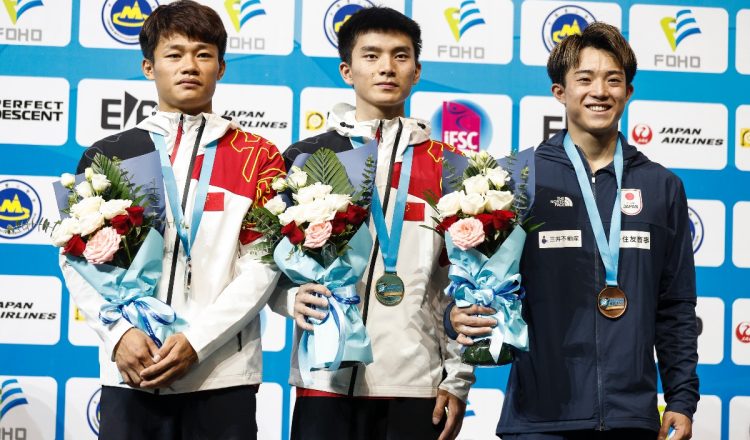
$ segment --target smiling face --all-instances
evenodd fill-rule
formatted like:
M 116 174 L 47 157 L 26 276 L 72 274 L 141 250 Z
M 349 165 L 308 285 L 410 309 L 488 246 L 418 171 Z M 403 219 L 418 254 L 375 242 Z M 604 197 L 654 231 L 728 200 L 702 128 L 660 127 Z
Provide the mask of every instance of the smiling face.
M 356 96 L 356 120 L 389 119 L 404 115 L 404 103 L 410 94 L 412 86 L 418 82 L 422 67 L 416 59 L 411 39 L 405 34 L 400 33 L 371 31 L 358 36 L 354 45 L 351 64 L 344 62 L 340 63 L 340 72 L 345 82 L 354 88 Z
M 154 51 L 154 61 L 143 59 L 142 70 L 147 78 L 155 81 L 159 100 L 159 107 L 161 111 L 186 113 L 193 115 L 203 112 L 212 112 L 212 99 L 216 86 L 217 81 L 223 76 L 225 69 L 225 62 L 219 59 L 218 49 L 215 45 L 191 40 L 181 34 L 174 34 L 168 37 L 161 37 Z
M 564 84 L 553 84 L 552 91 L 555 98 L 565 106 L 568 129 L 574 140 L 589 136 L 601 139 L 617 137 L 618 124 L 625 107 L 633 92 L 633 85 L 627 85 L 624 70 L 610 53 L 600 49 L 585 47 L 580 53 L 578 66 L 572 67 L 566 72 Z

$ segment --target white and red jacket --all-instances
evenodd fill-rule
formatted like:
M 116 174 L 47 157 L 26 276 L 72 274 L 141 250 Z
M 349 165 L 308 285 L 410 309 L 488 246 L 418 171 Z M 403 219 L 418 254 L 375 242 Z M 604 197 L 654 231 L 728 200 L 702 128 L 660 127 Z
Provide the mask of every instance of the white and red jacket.
M 192 250 L 192 284 L 189 292 L 184 291 L 185 256 L 183 247 L 177 237 L 170 209 L 165 209 L 167 222 L 164 234 L 163 274 L 158 286 L 157 298 L 171 305 L 177 314 L 188 322 L 189 328 L 183 332 L 198 355 L 198 361 L 183 378 L 176 381 L 161 393 L 179 393 L 261 383 L 262 377 L 262 360 L 259 313 L 265 304 L 277 281 L 278 273 L 275 267 L 263 263 L 249 251 L 248 241 L 241 225 L 245 214 L 256 201 L 261 204 L 274 195 L 270 184 L 274 177 L 284 173 L 283 160 L 275 145 L 259 136 L 243 132 L 236 123 L 214 114 L 186 115 L 177 113 L 157 112 L 132 129 L 103 139 L 87 150 L 79 164 L 79 173 L 90 164 L 95 152 L 126 159 L 155 151 L 151 133 L 164 135 L 181 198 L 187 178 L 191 178 L 185 220 L 190 223 L 205 146 L 218 139 L 217 152 L 201 223 Z M 61 257 L 63 274 L 73 300 L 101 339 L 100 354 L 101 379 L 105 385 L 122 386 L 117 368 L 113 360 L 113 350 L 122 335 L 133 326 L 123 319 L 110 326 L 103 325 L 97 316 L 105 300 Z M 198 149 L 192 175 L 187 175 L 194 147 Z

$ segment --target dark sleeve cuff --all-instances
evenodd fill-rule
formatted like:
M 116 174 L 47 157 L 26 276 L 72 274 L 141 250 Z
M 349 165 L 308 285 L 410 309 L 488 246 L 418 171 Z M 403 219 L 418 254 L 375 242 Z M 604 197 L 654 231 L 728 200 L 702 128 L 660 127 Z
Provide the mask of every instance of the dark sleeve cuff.
M 451 302 L 445 310 L 443 317 L 443 322 L 444 328 L 448 337 L 454 340 L 458 338 L 458 334 L 453 327 L 450 321 L 450 316 L 451 310 L 455 307 L 455 303 Z

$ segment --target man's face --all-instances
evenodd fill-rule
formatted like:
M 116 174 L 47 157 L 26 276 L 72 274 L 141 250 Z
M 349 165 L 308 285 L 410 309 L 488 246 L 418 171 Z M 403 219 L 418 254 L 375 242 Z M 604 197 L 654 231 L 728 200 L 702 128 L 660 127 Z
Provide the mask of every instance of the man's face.
M 599 49 L 588 47 L 581 51 L 579 59 L 579 65 L 568 70 L 565 76 L 565 85 L 553 84 L 552 91 L 556 99 L 566 107 L 566 112 L 568 128 L 572 133 L 586 133 L 596 136 L 616 133 L 618 129 L 618 124 L 626 104 L 632 95 L 633 89 L 632 85 L 627 85 L 624 71 L 611 54 Z
M 215 45 L 191 40 L 181 34 L 175 34 L 167 38 L 161 37 L 154 51 L 154 62 L 144 60 L 142 66 L 144 74 L 148 79 L 155 80 L 159 101 L 159 110 L 192 114 L 211 111 L 211 104 L 217 81 L 223 76 L 225 69 L 225 62 L 219 61 L 218 49 Z
M 352 51 L 352 64 L 340 63 L 340 72 L 345 82 L 353 86 L 356 95 L 358 119 L 374 119 L 383 117 L 390 118 L 403 115 L 404 102 L 410 94 L 412 86 L 418 82 L 422 66 L 416 60 L 412 41 L 406 34 L 398 33 L 372 31 L 358 36 Z

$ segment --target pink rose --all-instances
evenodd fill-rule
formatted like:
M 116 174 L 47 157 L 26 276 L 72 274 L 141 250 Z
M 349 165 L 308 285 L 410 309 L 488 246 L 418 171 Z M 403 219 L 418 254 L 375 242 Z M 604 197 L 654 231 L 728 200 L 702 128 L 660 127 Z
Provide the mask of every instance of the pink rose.
M 328 221 L 321 223 L 315 223 L 308 226 L 305 231 L 305 237 L 304 246 L 311 249 L 321 248 L 332 234 L 332 224 Z
M 115 229 L 111 227 L 105 227 L 100 230 L 90 238 L 86 244 L 86 248 L 83 253 L 88 262 L 95 264 L 102 264 L 111 261 L 116 253 L 120 248 L 121 238 Z
M 475 218 L 466 218 L 457 221 L 448 228 L 448 231 L 453 242 L 460 249 L 465 250 L 473 248 L 482 243 L 485 239 L 484 225 L 481 221 Z

